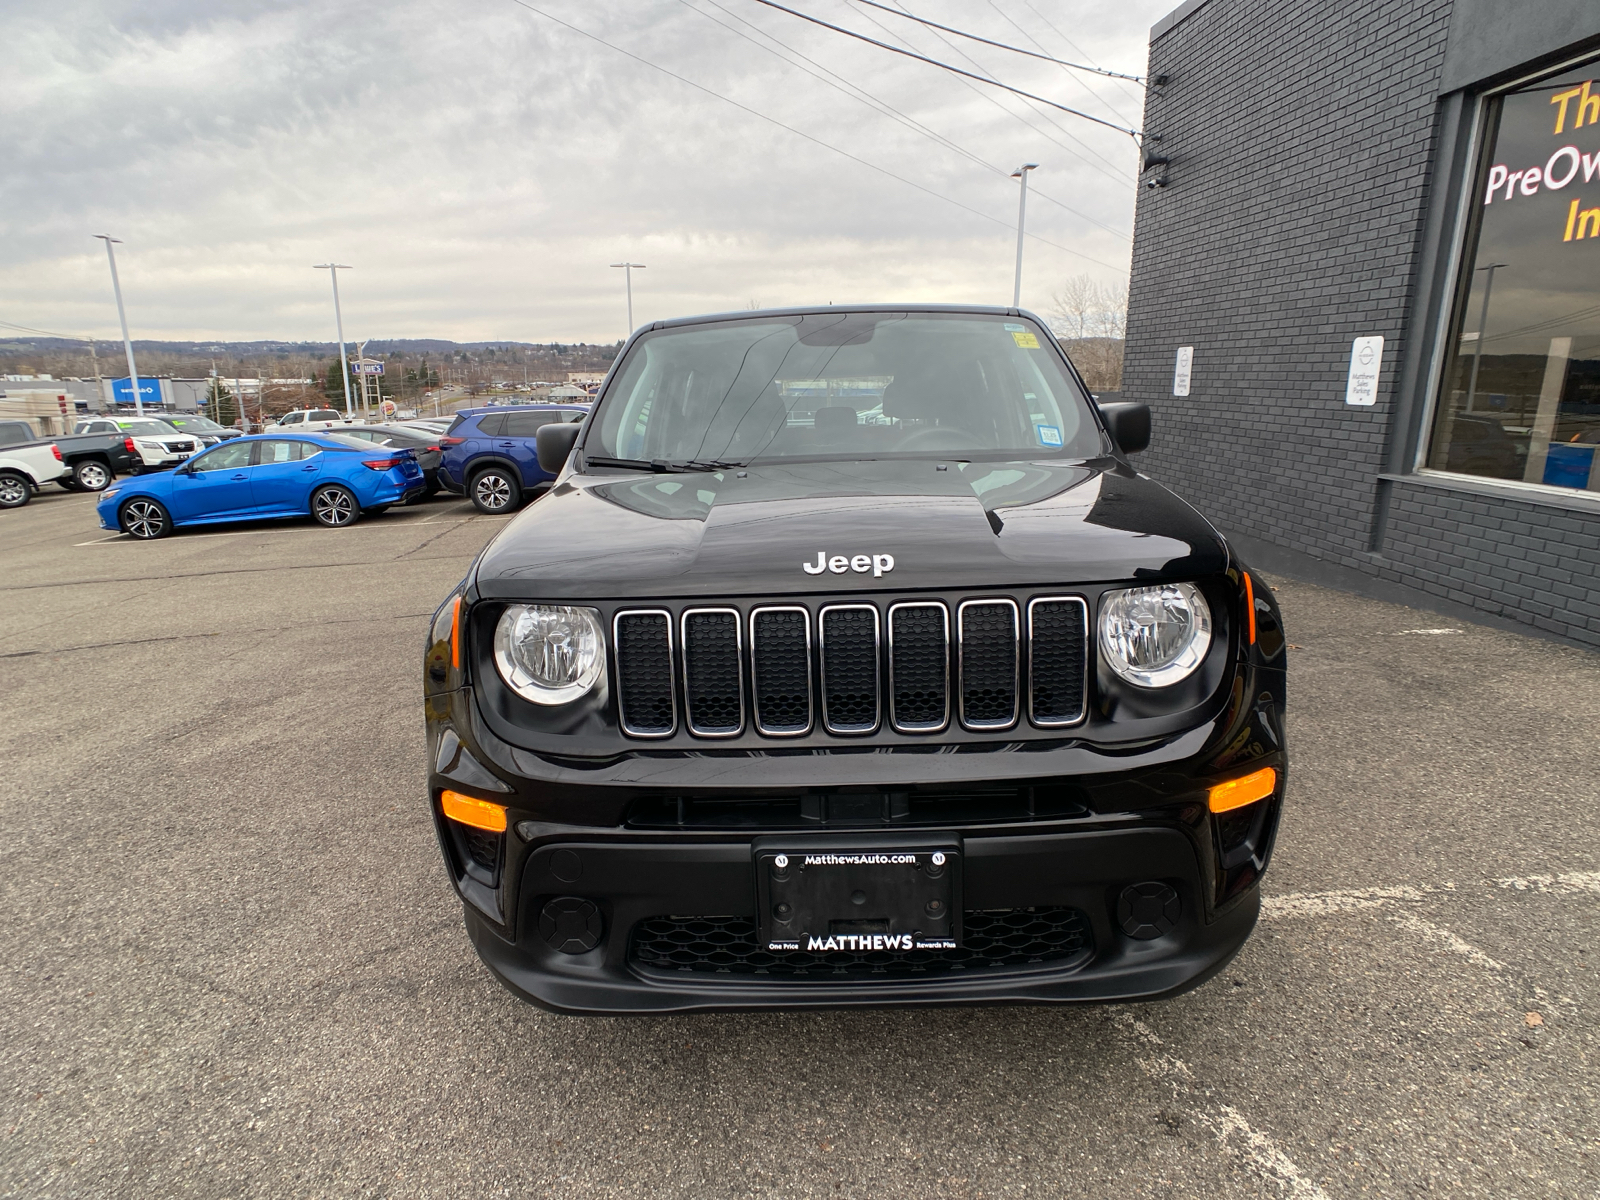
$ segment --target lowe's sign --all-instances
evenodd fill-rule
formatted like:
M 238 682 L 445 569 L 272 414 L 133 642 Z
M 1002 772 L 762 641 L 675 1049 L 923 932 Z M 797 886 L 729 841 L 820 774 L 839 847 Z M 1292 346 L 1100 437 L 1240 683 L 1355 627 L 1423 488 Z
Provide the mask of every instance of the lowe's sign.
M 139 382 L 139 399 L 143 404 L 160 406 L 162 402 L 160 383 L 158 379 L 140 377 Z M 130 377 L 112 379 L 113 401 L 118 404 L 133 404 L 135 400 Z

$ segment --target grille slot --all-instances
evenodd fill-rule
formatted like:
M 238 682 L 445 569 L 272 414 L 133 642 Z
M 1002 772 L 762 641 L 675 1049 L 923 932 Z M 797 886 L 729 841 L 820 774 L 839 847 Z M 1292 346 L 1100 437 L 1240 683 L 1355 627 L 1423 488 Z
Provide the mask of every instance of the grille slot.
M 949 613 L 942 603 L 916 602 L 891 605 L 888 613 L 891 709 L 891 723 L 898 732 L 936 732 L 945 728 L 949 719 Z
M 613 640 L 616 651 L 619 705 L 623 730 L 632 736 L 654 738 L 670 736 L 676 727 L 676 710 L 672 663 L 672 623 L 670 614 L 663 610 L 619 612 L 614 621 Z
M 751 658 L 754 719 L 760 733 L 776 736 L 798 736 L 809 732 L 812 725 L 810 613 L 802 607 L 771 607 L 755 609 L 751 615 Z
M 699 608 L 685 610 L 682 619 L 682 632 L 687 720 L 690 732 L 707 737 L 734 737 L 743 729 L 743 686 L 741 665 L 742 647 L 740 614 L 733 608 Z
M 829 732 L 837 734 L 869 734 L 879 727 L 880 665 L 878 612 L 869 604 L 827 606 L 820 614 L 821 674 L 824 725 Z
M 1067 967 L 1086 963 L 1094 951 L 1088 918 L 1079 910 L 1068 907 L 1037 907 L 1001 910 L 967 910 L 963 915 L 962 948 L 951 951 L 829 953 L 769 952 L 759 943 L 756 923 L 745 917 L 653 917 L 634 926 L 629 958 L 638 969 L 648 974 L 694 975 L 705 981 L 823 983 L 868 980 L 912 979 L 956 975 L 989 977 L 1010 970 L 1023 970 L 1046 964 Z
M 1017 604 L 1009 599 L 965 601 L 958 608 L 959 665 L 961 721 L 968 729 L 1007 729 L 1016 723 L 1018 716 L 1018 677 L 1020 650 Z
M 1029 648 L 1030 712 L 1031 722 L 1040 727 L 1062 727 L 1080 723 L 1086 716 L 1087 649 L 1087 606 L 1082 597 L 1038 597 L 1028 604 Z

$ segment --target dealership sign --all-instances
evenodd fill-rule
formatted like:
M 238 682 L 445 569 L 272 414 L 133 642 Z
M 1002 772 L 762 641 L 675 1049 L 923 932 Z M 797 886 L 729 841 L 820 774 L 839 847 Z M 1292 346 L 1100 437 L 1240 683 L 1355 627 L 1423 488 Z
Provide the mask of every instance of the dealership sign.
M 159 380 L 150 378 L 139 378 L 139 400 L 144 403 L 158 405 L 162 404 Z M 114 402 L 120 404 L 135 404 L 135 398 L 129 377 L 112 379 L 112 393 Z

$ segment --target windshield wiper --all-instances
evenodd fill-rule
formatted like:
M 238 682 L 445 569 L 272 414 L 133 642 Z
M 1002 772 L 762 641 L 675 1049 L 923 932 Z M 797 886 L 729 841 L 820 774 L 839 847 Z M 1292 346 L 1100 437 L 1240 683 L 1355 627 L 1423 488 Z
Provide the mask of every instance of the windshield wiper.
M 655 460 L 629 459 L 586 455 L 584 459 L 585 465 L 625 468 L 656 473 L 678 473 L 732 469 L 746 464 L 736 462 L 717 460 L 697 460 L 679 461 L 659 459 Z

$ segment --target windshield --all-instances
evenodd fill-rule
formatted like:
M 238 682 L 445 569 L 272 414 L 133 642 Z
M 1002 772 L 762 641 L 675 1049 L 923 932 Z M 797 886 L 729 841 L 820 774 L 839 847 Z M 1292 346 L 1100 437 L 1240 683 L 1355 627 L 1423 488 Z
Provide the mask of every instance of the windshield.
M 1065 369 L 1046 333 L 1030 322 L 1000 315 L 841 312 L 718 322 L 646 333 L 631 349 L 601 406 L 584 447 L 585 460 L 609 458 L 658 463 L 724 463 L 779 459 L 1092 457 L 1105 452 L 1086 398 Z
M 120 429 L 126 434 L 134 436 L 143 436 L 166 437 L 176 434 L 177 430 L 164 422 L 151 420 L 119 422 Z
M 204 417 L 187 416 L 171 418 L 169 423 L 185 430 L 210 431 L 223 429 L 224 427 Z

